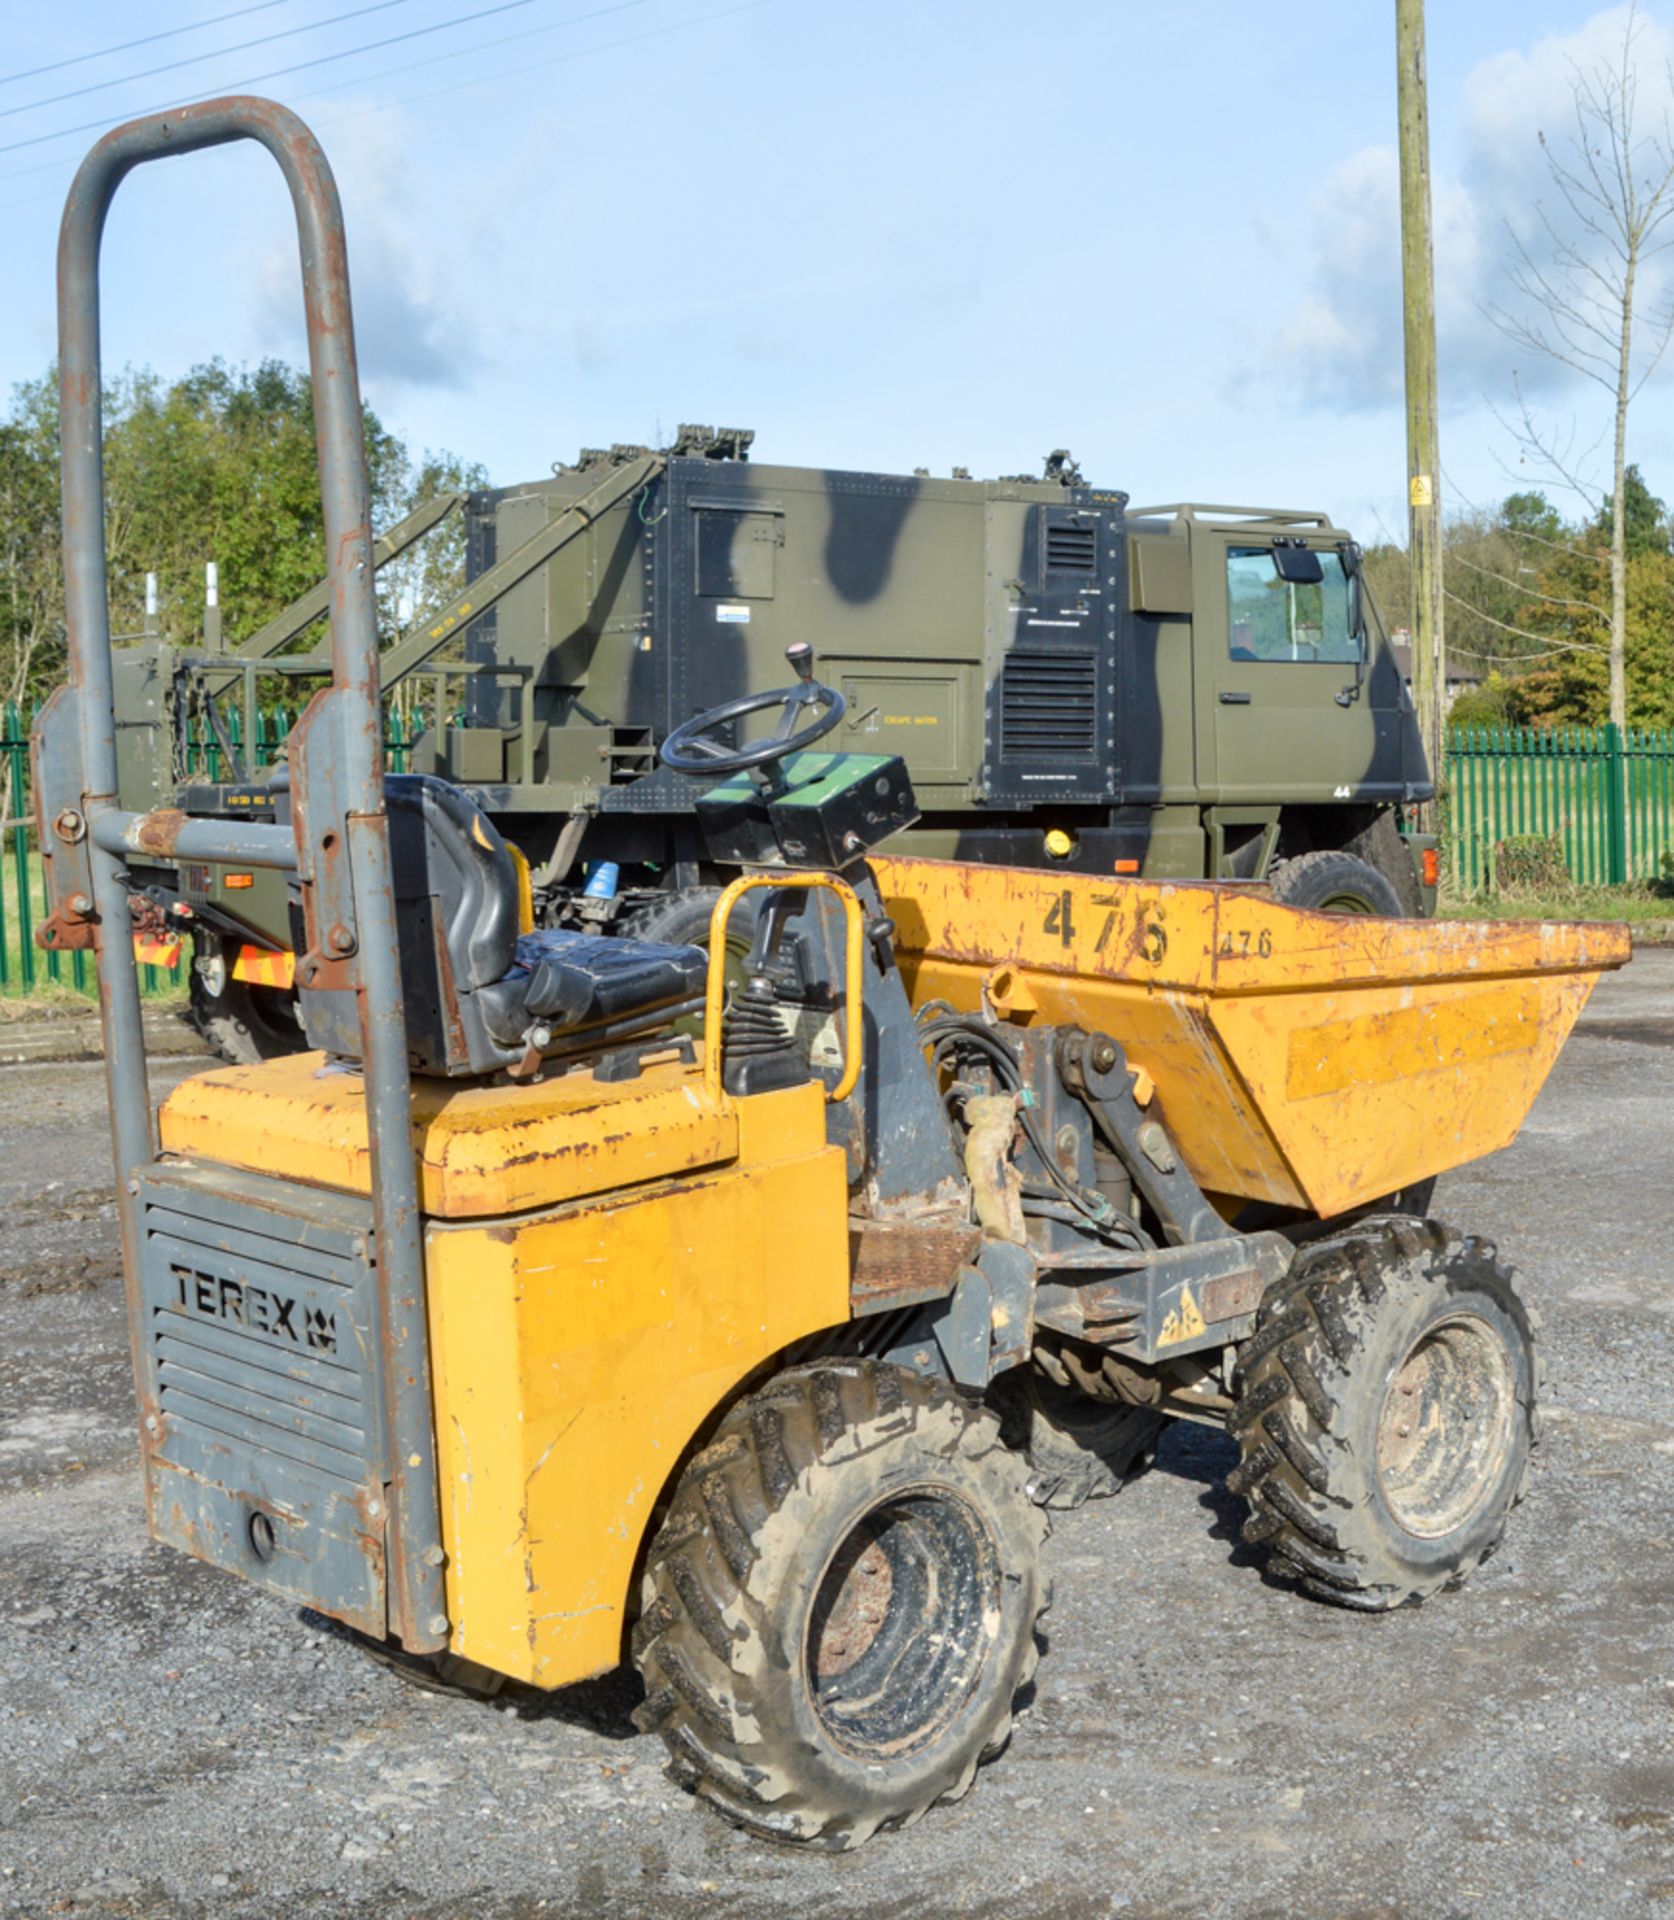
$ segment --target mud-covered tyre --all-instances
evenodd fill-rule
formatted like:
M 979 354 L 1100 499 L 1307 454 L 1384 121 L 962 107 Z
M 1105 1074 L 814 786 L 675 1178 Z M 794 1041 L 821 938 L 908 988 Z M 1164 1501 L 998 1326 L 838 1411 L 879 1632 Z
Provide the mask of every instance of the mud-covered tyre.
M 1403 904 L 1391 882 L 1365 859 L 1333 849 L 1305 853 L 1283 860 L 1271 872 L 1270 883 L 1274 896 L 1285 904 L 1314 911 L 1403 918 Z
M 999 1413 L 1005 1442 L 1024 1456 L 1029 1468 L 1029 1492 L 1038 1505 L 1057 1510 L 1075 1509 L 1090 1500 L 1114 1495 L 1152 1460 L 1164 1416 L 1150 1409 L 1101 1400 L 1049 1379 L 1034 1366 L 1019 1366 L 1002 1375 L 990 1388 L 990 1399 Z
M 1294 1577 L 1316 1598 L 1377 1612 L 1413 1603 L 1464 1580 L 1498 1545 L 1510 1511 L 1522 1494 L 1534 1436 L 1539 1380 L 1535 1316 L 1489 1242 L 1456 1236 L 1435 1222 L 1402 1217 L 1372 1220 L 1301 1249 L 1288 1276 L 1270 1290 L 1239 1359 L 1230 1425 L 1242 1457 L 1227 1484 L 1250 1505 L 1243 1539 L 1266 1548 L 1274 1571 Z
M 670 1776 L 741 1826 L 775 1839 L 843 1850 L 967 1792 L 979 1763 L 999 1751 L 1009 1735 L 1014 1698 L 1036 1665 L 1035 1625 L 1050 1599 L 1040 1559 L 1047 1521 L 1028 1500 L 1025 1464 L 1003 1445 L 997 1416 L 940 1384 L 875 1362 L 841 1361 L 783 1372 L 736 1406 L 684 1473 L 648 1556 L 633 1652 L 648 1693 L 635 1721 L 667 1743 Z
M 254 986 L 233 978 L 219 941 L 206 948 L 199 944 L 190 969 L 188 999 L 190 1021 L 219 1057 L 234 1064 L 250 1064 L 303 1050 L 308 1045 L 297 1013 L 294 992 L 277 988 Z

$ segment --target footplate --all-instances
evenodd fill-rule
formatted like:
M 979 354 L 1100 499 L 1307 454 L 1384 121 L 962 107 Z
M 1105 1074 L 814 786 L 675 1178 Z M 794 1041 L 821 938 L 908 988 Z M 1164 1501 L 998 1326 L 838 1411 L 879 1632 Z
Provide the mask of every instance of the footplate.
M 138 1183 L 142 1398 L 149 1526 L 155 1538 L 376 1636 L 386 1633 L 386 1471 L 376 1347 L 371 1205 L 361 1199 L 188 1162 L 162 1161 L 145 1168 Z

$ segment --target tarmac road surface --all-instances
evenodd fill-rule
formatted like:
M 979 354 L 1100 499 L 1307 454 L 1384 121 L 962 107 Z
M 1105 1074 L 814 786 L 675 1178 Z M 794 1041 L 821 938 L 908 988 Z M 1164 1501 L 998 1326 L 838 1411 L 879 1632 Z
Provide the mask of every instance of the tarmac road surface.
M 1674 1916 L 1674 1098 L 1674 952 L 1648 951 L 1600 990 L 1515 1147 L 1444 1182 L 1436 1211 L 1499 1241 L 1544 1313 L 1550 1394 L 1531 1488 L 1499 1556 L 1463 1591 L 1406 1614 L 1367 1619 L 1317 1605 L 1266 1581 L 1235 1540 L 1240 1507 L 1220 1486 L 1231 1448 L 1218 1432 L 1174 1427 L 1153 1470 L 1115 1499 L 1056 1521 L 1050 1643 L 1009 1750 L 963 1803 L 847 1857 L 802 1856 L 739 1836 L 664 1781 L 659 1745 L 630 1726 L 638 1683 L 625 1672 L 553 1698 L 514 1691 L 492 1706 L 415 1693 L 320 1620 L 147 1543 L 142 1525 L 100 1069 L 92 1065 L 0 1069 L 0 1775 L 0 1915 L 407 1916 L 896 1916 L 1336 1916 L 1343 1920 L 1451 1920 L 1455 1916 Z

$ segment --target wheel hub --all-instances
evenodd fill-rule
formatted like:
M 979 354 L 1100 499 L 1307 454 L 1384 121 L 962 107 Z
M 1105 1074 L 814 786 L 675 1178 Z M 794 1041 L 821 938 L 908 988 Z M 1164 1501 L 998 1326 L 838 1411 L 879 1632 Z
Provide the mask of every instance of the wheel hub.
M 1384 1497 L 1399 1526 L 1416 1537 L 1441 1538 L 1466 1523 L 1497 1481 L 1510 1442 L 1515 1404 L 1515 1374 L 1504 1342 L 1488 1323 L 1475 1315 L 1461 1315 L 1429 1327 L 1394 1372 L 1385 1395 L 1377 1436 L 1377 1466 Z
M 820 1583 L 809 1622 L 805 1653 L 807 1675 L 816 1710 L 830 1737 L 867 1758 L 899 1757 L 927 1745 L 955 1718 L 983 1675 L 999 1615 L 999 1556 L 990 1531 L 972 1507 L 945 1490 L 925 1488 L 891 1496 L 864 1514 L 841 1542 Z

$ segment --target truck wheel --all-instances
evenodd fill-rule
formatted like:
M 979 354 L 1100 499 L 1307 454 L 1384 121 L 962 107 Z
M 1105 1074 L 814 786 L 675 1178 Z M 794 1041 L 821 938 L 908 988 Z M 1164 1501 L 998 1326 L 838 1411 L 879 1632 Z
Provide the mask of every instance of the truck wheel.
M 1242 1456 L 1227 1484 L 1250 1504 L 1243 1539 L 1267 1547 L 1272 1565 L 1321 1599 L 1370 1612 L 1396 1608 L 1463 1581 L 1498 1545 L 1510 1510 L 1522 1494 L 1533 1439 L 1539 1368 L 1533 1339 L 1536 1320 L 1492 1246 L 1427 1221 L 1385 1218 L 1302 1248 L 1288 1276 L 1268 1292 L 1254 1333 L 1240 1351 L 1231 1426 Z
M 1412 855 L 1392 813 L 1385 810 L 1377 816 L 1372 825 L 1348 841 L 1344 850 L 1364 860 L 1389 882 L 1400 904 L 1403 917 L 1425 918 L 1425 894 Z
M 307 1043 L 297 1013 L 293 991 L 251 985 L 233 978 L 221 941 L 196 943 L 189 979 L 189 1014 L 192 1023 L 220 1058 L 235 1064 L 250 1064 L 305 1049 Z
M 1014 1697 L 1036 1665 L 1035 1625 L 1050 1599 L 1040 1560 L 1047 1521 L 1029 1504 L 1024 1463 L 1004 1447 L 996 1415 L 942 1385 L 875 1362 L 839 1360 L 784 1372 L 735 1407 L 684 1473 L 648 1557 L 633 1653 L 648 1692 L 635 1720 L 668 1744 L 671 1776 L 737 1824 L 764 1836 L 843 1851 L 967 1792 L 980 1761 L 998 1752 L 1008 1738 Z
M 1274 896 L 1287 905 L 1317 911 L 1403 918 L 1402 904 L 1391 882 L 1373 866 L 1356 856 L 1332 849 L 1298 855 L 1278 863 L 1269 877 Z
M 712 887 L 697 887 L 678 892 L 627 917 L 620 931 L 634 938 L 674 945 L 691 945 L 708 952 L 711 915 L 722 890 Z M 757 912 L 762 897 L 759 893 L 740 900 L 728 922 L 725 980 L 728 990 L 743 986 L 744 966 L 754 940 Z M 695 1015 L 675 1023 L 675 1031 L 697 1035 L 702 1033 L 702 1017 Z
M 696 887 L 672 894 L 630 915 L 621 930 L 635 938 L 674 945 L 692 945 L 708 950 L 711 915 L 722 890 L 715 887 Z M 761 895 L 743 898 L 733 912 L 728 927 L 729 978 L 731 957 L 735 955 L 741 967 L 754 938 L 756 914 Z
M 1006 1443 L 1024 1455 L 1030 1469 L 1029 1492 L 1038 1505 L 1061 1510 L 1077 1508 L 1089 1500 L 1112 1496 L 1152 1458 L 1163 1417 L 1151 1409 L 1098 1399 L 1049 1379 L 1034 1366 L 1019 1366 L 1002 1375 L 992 1386 L 989 1397 L 999 1412 Z

